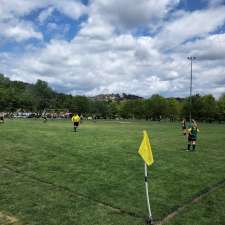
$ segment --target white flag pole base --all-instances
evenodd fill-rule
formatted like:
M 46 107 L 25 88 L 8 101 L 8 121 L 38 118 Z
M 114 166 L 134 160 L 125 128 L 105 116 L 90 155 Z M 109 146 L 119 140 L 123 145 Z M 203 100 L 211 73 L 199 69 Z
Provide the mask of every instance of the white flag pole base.
M 152 218 L 147 218 L 146 220 L 146 224 L 149 225 L 153 225 L 154 224 Z
M 146 194 L 147 206 L 149 215 L 147 219 L 146 218 L 146 223 L 150 225 L 154 224 L 153 223 L 152 215 L 151 210 L 149 198 L 148 186 L 147 177 L 148 177 L 147 170 L 147 165 L 148 164 L 144 163 L 145 173 L 145 184 Z

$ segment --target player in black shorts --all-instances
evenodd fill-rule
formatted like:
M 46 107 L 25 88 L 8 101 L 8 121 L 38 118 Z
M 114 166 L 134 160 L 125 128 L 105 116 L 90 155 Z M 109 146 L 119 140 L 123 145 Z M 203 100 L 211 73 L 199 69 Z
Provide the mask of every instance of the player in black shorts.
M 192 150 L 194 151 L 196 147 L 197 135 L 199 131 L 199 129 L 197 127 L 197 122 L 196 124 L 195 120 L 192 119 L 192 123 L 190 128 L 188 130 L 188 147 L 187 151 L 189 151 L 191 146 L 192 146 Z
M 77 130 L 78 125 L 79 127 L 80 120 L 80 116 L 77 114 L 73 114 L 75 115 L 71 118 L 73 119 L 71 119 L 74 124 L 74 132 L 78 131 Z
M 3 125 L 4 121 L 4 116 L 2 115 L 0 115 L 0 123 L 2 123 Z

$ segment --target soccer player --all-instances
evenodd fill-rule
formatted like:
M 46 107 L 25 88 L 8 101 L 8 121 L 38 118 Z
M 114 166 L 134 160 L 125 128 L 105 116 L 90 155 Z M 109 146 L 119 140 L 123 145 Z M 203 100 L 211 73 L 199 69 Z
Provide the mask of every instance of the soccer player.
M 42 118 L 43 118 L 43 122 L 46 123 L 47 121 L 47 115 L 43 115 Z
M 183 135 L 186 135 L 187 133 L 186 120 L 184 117 L 181 123 Z
M 72 121 L 74 124 L 74 132 L 78 131 L 77 130 L 77 126 L 78 128 L 80 120 L 80 116 L 76 113 L 75 113 L 71 120 L 72 120 Z
M 0 123 L 2 123 L 3 125 L 4 121 L 4 114 L 0 114 Z
M 197 134 L 199 131 L 199 129 L 198 129 L 196 121 L 192 119 L 191 127 L 188 130 L 188 147 L 187 151 L 189 151 L 191 146 L 192 146 L 192 150 L 195 151 L 197 138 Z

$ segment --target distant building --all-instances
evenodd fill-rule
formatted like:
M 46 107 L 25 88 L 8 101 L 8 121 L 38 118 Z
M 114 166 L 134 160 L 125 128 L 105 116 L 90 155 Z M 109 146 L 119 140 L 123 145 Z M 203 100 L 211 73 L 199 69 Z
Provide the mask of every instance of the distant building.
M 120 101 L 129 100 L 142 99 L 144 98 L 135 95 L 129 94 L 127 94 L 123 93 L 122 95 L 118 94 L 102 94 L 92 97 L 90 97 L 91 99 L 101 101 Z

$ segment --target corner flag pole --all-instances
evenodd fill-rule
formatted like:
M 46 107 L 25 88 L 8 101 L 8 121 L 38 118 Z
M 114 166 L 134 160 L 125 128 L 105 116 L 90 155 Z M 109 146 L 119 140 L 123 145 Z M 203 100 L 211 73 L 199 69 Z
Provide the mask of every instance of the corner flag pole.
M 145 181 L 146 196 L 148 212 L 149 214 L 147 220 L 146 219 L 147 224 L 152 225 L 153 223 L 151 210 L 150 205 L 149 196 L 148 187 L 147 176 L 148 178 L 147 169 L 147 165 L 149 166 L 154 163 L 151 147 L 148 136 L 146 129 L 145 131 L 144 129 L 143 133 L 144 135 L 140 146 L 138 152 L 140 154 L 144 161 L 144 165 Z
M 147 205 L 149 216 L 147 221 L 148 222 L 146 223 L 151 225 L 152 223 L 152 216 L 149 197 L 148 187 L 148 183 L 147 179 L 148 175 L 147 170 L 147 165 L 148 164 L 144 163 L 145 175 L 145 183 L 146 195 Z

